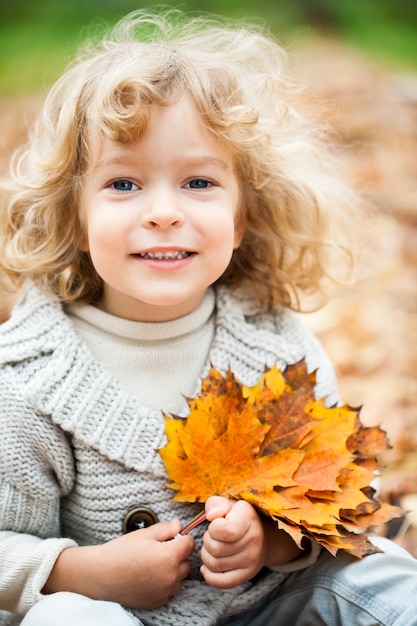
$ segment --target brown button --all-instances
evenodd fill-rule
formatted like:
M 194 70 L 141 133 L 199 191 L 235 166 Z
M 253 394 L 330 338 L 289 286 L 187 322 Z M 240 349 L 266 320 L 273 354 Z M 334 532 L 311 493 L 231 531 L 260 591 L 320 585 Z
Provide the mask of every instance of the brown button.
M 140 506 L 136 507 L 128 512 L 124 519 L 122 528 L 124 534 L 140 529 L 146 528 L 158 522 L 158 517 L 155 512 L 146 507 Z

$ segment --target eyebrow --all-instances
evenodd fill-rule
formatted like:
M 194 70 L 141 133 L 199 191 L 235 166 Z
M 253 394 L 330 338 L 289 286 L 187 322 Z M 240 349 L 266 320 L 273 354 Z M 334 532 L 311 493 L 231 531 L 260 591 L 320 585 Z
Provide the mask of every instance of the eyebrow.
M 120 157 L 107 158 L 105 157 L 101 159 L 95 164 L 93 169 L 99 169 L 107 167 L 120 165 L 125 166 L 131 165 L 135 161 L 129 157 L 130 158 L 120 156 Z
M 191 157 L 185 159 L 185 164 L 197 167 L 207 165 L 213 165 L 225 170 L 229 170 L 230 168 L 229 164 L 221 158 L 209 156 L 210 155 L 204 156 L 198 157 Z

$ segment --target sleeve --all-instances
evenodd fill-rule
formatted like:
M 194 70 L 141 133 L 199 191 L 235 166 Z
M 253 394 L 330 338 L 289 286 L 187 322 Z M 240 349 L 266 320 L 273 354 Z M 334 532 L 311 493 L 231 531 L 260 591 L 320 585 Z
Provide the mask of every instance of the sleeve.
M 41 591 L 61 551 L 76 544 L 72 540 L 60 538 L 60 499 L 72 490 L 74 480 L 74 462 L 70 443 L 65 433 L 50 421 L 49 416 L 37 414 L 24 400 L 24 388 L 10 366 L 3 366 L 0 370 L 0 590 L 0 609 L 23 614 L 41 597 Z
M 9 531 L 0 531 L 0 609 L 23 615 L 42 597 L 41 592 L 61 551 L 76 544 L 71 540 L 58 538 L 42 539 L 33 535 L 26 534 Z
M 290 344 L 298 347 L 299 354 L 305 358 L 309 372 L 316 372 L 316 379 L 315 394 L 317 399 L 323 399 L 328 407 L 334 406 L 340 404 L 340 398 L 338 390 L 337 380 L 332 363 L 319 340 L 303 322 L 300 315 L 289 310 L 280 310 L 280 314 L 276 317 L 276 332 L 285 337 Z
M 286 574 L 301 570 L 306 568 L 316 562 L 322 551 L 321 546 L 317 542 L 311 541 L 311 549 L 304 555 L 303 555 L 298 558 L 283 564 L 274 566 L 267 567 L 272 571 Z
M 329 407 L 335 406 L 341 403 L 336 376 L 330 360 L 318 339 L 306 329 L 306 332 L 310 335 L 310 339 L 306 355 L 306 361 L 310 371 L 316 371 L 316 381 L 315 394 L 317 399 L 324 399 L 326 406 Z

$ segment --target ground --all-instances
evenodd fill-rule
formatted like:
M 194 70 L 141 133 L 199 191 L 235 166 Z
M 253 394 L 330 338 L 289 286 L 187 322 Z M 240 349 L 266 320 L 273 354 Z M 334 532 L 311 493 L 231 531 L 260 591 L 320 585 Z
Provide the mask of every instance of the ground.
M 333 362 L 338 376 L 342 398 L 347 403 L 355 406 L 362 405 L 361 418 L 366 425 L 381 425 L 388 433 L 393 447 L 382 460 L 384 466 L 380 486 L 382 495 L 392 502 L 399 503 L 410 512 L 399 523 L 381 531 L 395 536 L 395 540 L 417 556 L 417 161 L 417 74 L 371 60 L 335 42 L 324 41 L 292 52 L 292 61 L 297 71 L 311 83 L 311 93 L 327 102 L 324 115 L 335 131 L 334 138 L 344 149 L 344 162 L 348 176 L 360 187 L 368 203 L 363 216 L 366 246 L 362 268 L 356 285 L 342 291 L 317 313 L 306 315 L 304 319 L 320 338 Z M 24 140 L 26 129 L 39 107 L 41 97 L 0 97 L 0 170 L 4 167 L 12 148 Z

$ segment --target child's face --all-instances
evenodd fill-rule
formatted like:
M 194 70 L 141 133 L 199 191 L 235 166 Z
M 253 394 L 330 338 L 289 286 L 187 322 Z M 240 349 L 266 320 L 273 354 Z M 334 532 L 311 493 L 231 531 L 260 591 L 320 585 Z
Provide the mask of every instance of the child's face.
M 234 249 L 239 246 L 242 236 L 242 227 L 238 226 L 239 182 L 234 172 L 232 154 L 220 145 L 202 124 L 191 103 L 182 100 L 172 105 L 161 108 L 153 107 L 146 131 L 135 145 L 126 145 L 106 140 L 93 169 L 87 174 L 82 196 L 82 207 L 87 225 L 88 241 L 87 246 L 96 270 L 103 280 L 103 295 L 99 304 L 102 309 L 114 315 L 137 321 L 164 321 L 182 316 L 192 311 L 200 304 L 208 287 L 217 280 L 228 266 Z

